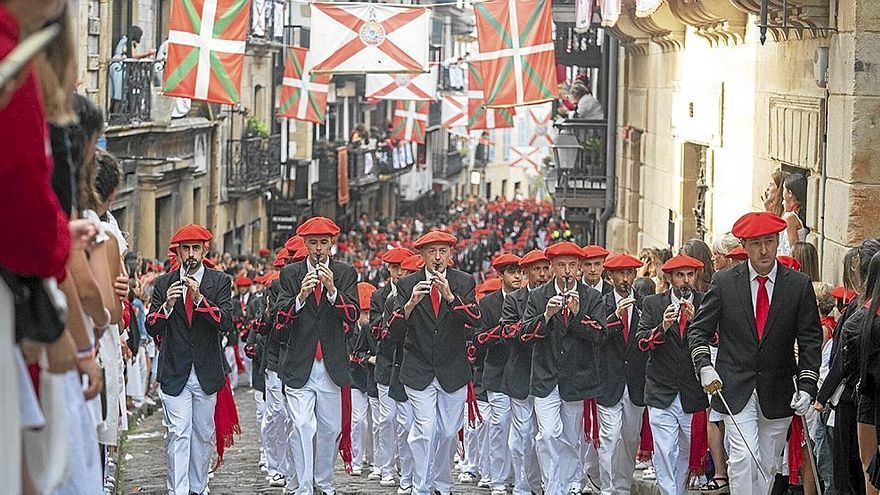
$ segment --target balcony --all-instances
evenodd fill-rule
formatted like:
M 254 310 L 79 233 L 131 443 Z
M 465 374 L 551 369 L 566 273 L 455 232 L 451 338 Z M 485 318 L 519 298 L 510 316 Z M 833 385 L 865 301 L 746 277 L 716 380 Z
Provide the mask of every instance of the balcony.
M 262 47 L 281 46 L 284 36 L 284 20 L 285 16 L 284 2 L 275 0 L 265 0 L 262 2 L 252 2 L 251 9 L 250 24 L 248 28 L 248 36 L 247 41 L 249 46 Z
M 438 91 L 445 92 L 463 91 L 466 78 L 466 74 L 462 68 L 456 64 L 451 65 L 442 65 L 439 67 L 438 80 Z
M 559 160 L 563 162 L 557 164 L 558 180 L 555 189 L 555 200 L 558 205 L 570 208 L 601 208 L 605 205 L 608 180 L 606 165 L 606 143 L 607 123 L 603 121 L 594 121 L 570 119 L 556 126 L 561 133 L 557 143 Z
M 107 117 L 109 125 L 127 125 L 150 121 L 151 117 L 152 86 L 155 62 L 151 59 L 140 59 L 118 58 L 111 60 L 108 66 L 109 92 L 107 90 Z
M 475 151 L 474 160 L 474 164 L 475 168 L 481 169 L 485 168 L 488 163 L 493 160 L 494 152 L 493 148 L 491 144 L 483 143 L 479 143 L 476 147 Z
M 399 142 L 396 147 L 384 146 L 380 145 L 375 152 L 375 162 L 377 174 L 383 176 L 381 180 L 386 180 L 394 176 L 399 175 L 408 170 L 416 163 L 417 144 L 409 142 Z
M 267 137 L 259 136 L 227 140 L 226 175 L 226 184 L 229 194 L 240 194 L 257 191 L 272 183 L 280 178 L 281 152 L 281 135 L 272 135 Z
M 348 172 L 349 186 L 355 188 L 367 186 L 378 181 L 376 157 L 374 150 L 366 149 L 359 149 L 348 152 Z
M 455 150 L 450 150 L 446 156 L 446 162 L 445 177 L 449 179 L 457 177 L 461 172 L 463 168 L 463 159 L 461 154 Z

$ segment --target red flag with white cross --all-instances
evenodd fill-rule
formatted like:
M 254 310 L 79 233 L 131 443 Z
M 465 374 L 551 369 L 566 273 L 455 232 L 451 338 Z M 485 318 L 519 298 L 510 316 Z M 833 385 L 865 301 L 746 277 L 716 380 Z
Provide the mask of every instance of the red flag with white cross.
M 309 49 L 297 47 L 286 47 L 285 52 L 283 77 L 278 115 L 284 117 L 321 124 L 325 122 L 327 99 L 331 75 L 309 75 L 310 62 Z
M 551 6 L 551 0 L 491 0 L 474 4 L 479 50 L 480 69 L 484 79 L 485 105 L 489 107 L 508 107 L 546 102 L 558 98 L 558 89 L 556 83 L 556 68 Z
M 164 94 L 223 104 L 237 104 L 240 100 L 240 92 L 248 23 L 252 0 L 174 0 L 171 9 L 167 56 L 165 68 Z
M 508 128 L 512 128 L 514 124 L 513 119 L 514 109 L 501 109 L 485 108 L 484 103 L 483 79 L 479 69 L 479 62 L 468 62 L 468 84 L 467 88 L 468 104 L 468 108 L 467 113 L 468 117 L 467 126 L 468 130 L 484 130 Z
M 396 101 L 393 115 L 391 136 L 394 140 L 415 142 L 421 144 L 425 142 L 426 125 L 428 121 L 430 102 L 404 101 Z

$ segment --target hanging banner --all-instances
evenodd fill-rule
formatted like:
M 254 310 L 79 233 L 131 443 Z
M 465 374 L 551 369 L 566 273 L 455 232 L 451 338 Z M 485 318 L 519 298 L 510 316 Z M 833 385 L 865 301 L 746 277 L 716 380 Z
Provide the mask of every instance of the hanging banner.
M 552 103 L 548 103 L 540 105 L 535 105 L 528 108 L 528 115 L 529 123 L 532 127 L 532 134 L 529 141 L 529 146 L 549 146 L 554 144 L 554 137 L 552 131 Z
M 585 33 L 590 29 L 593 15 L 595 0 L 576 0 L 575 11 L 575 31 L 579 33 Z
M 337 201 L 340 206 L 348 204 L 350 199 L 349 192 L 348 159 L 348 152 L 347 148 L 343 146 L 338 148 L 337 163 Z
M 310 58 L 308 49 L 299 47 L 285 47 L 284 69 L 278 113 L 279 116 L 321 124 L 325 122 L 326 109 L 329 86 L 332 75 L 313 75 L 309 76 Z
M 514 125 L 513 119 L 514 109 L 502 109 L 486 108 L 484 105 L 483 81 L 482 76 L 478 67 L 479 62 L 470 62 L 468 65 L 468 88 L 467 92 L 468 102 L 468 111 L 467 109 L 468 121 L 467 126 L 468 130 L 482 130 L 510 128 Z
M 404 101 L 396 101 L 393 117 L 391 137 L 396 140 L 403 141 L 407 141 L 424 144 L 430 104 L 429 102 Z
M 395 100 L 432 101 L 437 99 L 437 66 L 433 65 L 429 73 L 415 74 L 367 74 L 366 79 L 365 93 L 366 98 Z
M 468 101 L 467 96 L 449 95 L 443 95 L 441 105 L 441 126 L 445 128 L 464 127 L 468 125 L 467 111 Z
M 612 27 L 616 24 L 621 13 L 622 5 L 622 0 L 599 0 L 600 4 L 600 10 L 602 21 L 602 27 Z
M 511 146 L 510 148 L 511 166 L 539 172 L 541 168 L 541 164 L 543 160 L 540 147 L 535 146 Z
M 251 4 L 251 0 L 174 0 L 171 7 L 167 55 L 164 73 L 163 91 L 165 96 L 174 96 L 224 104 L 237 104 L 240 100 L 241 81 Z
M 480 70 L 483 77 L 486 106 L 499 108 L 540 103 L 557 99 L 559 95 L 556 80 L 556 65 L 551 4 L 550 0 L 491 0 L 474 4 L 474 8 L 480 53 L 474 58 L 480 61 Z
M 312 24 L 310 46 L 315 58 L 314 73 L 416 73 L 429 71 L 429 32 L 431 8 L 368 3 L 311 3 Z

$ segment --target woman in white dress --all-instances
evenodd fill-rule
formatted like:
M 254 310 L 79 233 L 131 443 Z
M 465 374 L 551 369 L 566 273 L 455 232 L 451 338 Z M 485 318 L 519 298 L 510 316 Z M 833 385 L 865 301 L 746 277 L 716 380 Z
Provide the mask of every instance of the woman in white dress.
M 803 223 L 805 215 L 805 205 L 807 189 L 807 179 L 803 174 L 795 173 L 787 176 L 783 182 L 782 195 L 783 211 L 782 218 L 787 222 L 787 229 L 779 233 L 780 239 L 777 255 L 791 256 L 791 247 L 800 241 L 805 241 L 809 230 Z

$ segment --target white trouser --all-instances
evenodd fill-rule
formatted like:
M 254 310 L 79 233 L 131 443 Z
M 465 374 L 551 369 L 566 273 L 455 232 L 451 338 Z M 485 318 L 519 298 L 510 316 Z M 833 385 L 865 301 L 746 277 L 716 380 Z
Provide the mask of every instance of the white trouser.
M 546 398 L 535 397 L 534 401 L 538 427 L 536 443 L 543 479 L 546 480 L 545 493 L 552 494 L 564 494 L 574 489 L 580 490 L 581 481 L 579 444 L 583 435 L 583 401 L 563 401 L 560 396 L 556 386 Z
M 668 407 L 663 409 L 653 407 L 649 407 L 649 417 L 653 438 L 654 447 L 653 464 L 656 470 L 657 481 L 659 489 L 662 495 L 682 495 L 686 493 L 689 461 L 692 415 L 683 411 L 679 394 Z
M 355 466 L 361 466 L 365 463 L 366 451 L 366 444 L 368 440 L 369 430 L 369 402 L 366 393 L 353 387 L 351 390 L 351 405 L 352 409 L 351 426 L 351 436 L 352 464 Z
M 469 418 L 465 423 L 463 427 L 463 457 L 459 466 L 459 471 L 484 476 L 487 474 L 481 472 L 481 457 L 483 449 L 486 427 L 484 417 L 482 422 L 479 418 L 475 418 L 474 425 L 472 428 Z M 484 402 L 478 400 L 477 405 L 481 413 L 487 412 L 488 405 Z M 468 404 L 464 403 L 464 414 L 467 419 Z
M 238 369 L 235 357 L 235 352 L 232 346 L 225 346 L 224 349 L 224 353 L 226 360 L 229 365 L 231 370 L 229 374 L 230 382 L 230 386 L 233 390 L 237 387 L 238 383 Z
M 511 461 L 508 443 L 511 425 L 511 404 L 510 397 L 502 393 L 488 391 L 489 415 L 487 438 L 487 443 L 489 450 L 489 457 L 488 461 L 489 477 L 492 482 L 491 489 L 502 491 L 506 490 L 507 481 L 511 474 Z
M 413 454 L 408 441 L 409 434 L 413 421 L 413 411 L 411 403 L 408 401 L 397 403 L 396 413 L 397 431 L 397 444 L 399 456 L 400 478 L 400 486 L 405 488 L 411 486 L 413 482 Z
M 591 440 L 587 442 L 586 435 L 586 431 L 579 439 L 579 444 L 581 479 L 585 482 L 588 477 L 596 484 L 600 478 L 599 465 L 599 454 L 594 442 Z
M 240 355 L 241 355 L 245 371 L 244 372 L 249 387 L 253 387 L 253 372 L 252 374 L 253 361 L 247 354 L 244 349 L 246 343 L 242 341 L 238 343 Z
M 380 404 L 378 398 L 369 397 L 369 402 L 371 421 L 371 428 L 372 440 L 371 445 L 372 449 L 370 459 L 370 464 L 376 466 L 378 462 L 379 454 L 380 437 L 379 426 L 379 418 Z
M 275 371 L 265 370 L 265 406 L 263 430 L 265 434 L 266 441 L 264 445 L 267 463 L 267 473 L 270 477 L 280 473 L 289 479 L 294 478 L 290 454 L 290 447 L 288 443 L 288 439 L 292 427 L 279 375 Z
M 295 494 L 311 495 L 313 491 L 313 482 L 322 491 L 331 493 L 335 492 L 333 466 L 340 438 L 342 417 L 341 404 L 341 390 L 331 379 L 327 372 L 323 361 L 314 360 L 309 379 L 302 388 L 284 387 L 288 411 L 291 416 L 292 427 L 289 439 L 293 469 L 299 482 Z M 288 480 L 288 491 L 295 485 L 292 480 Z
M 509 444 L 514 476 L 513 495 L 528 495 L 541 492 L 541 473 L 537 458 L 534 438 L 537 426 L 534 410 L 533 397 L 529 396 L 525 400 L 511 399 L 511 410 L 512 426 L 510 430 Z
M 166 428 L 166 449 L 168 472 L 166 485 L 169 492 L 175 495 L 187 495 L 191 492 L 203 493 L 207 487 L 208 475 L 215 442 L 215 433 L 214 414 L 217 397 L 216 393 L 208 395 L 202 390 L 193 367 L 184 388 L 178 396 L 172 396 L 160 391 L 160 395 L 163 405 L 163 423 Z
M 762 494 L 768 491 L 769 484 L 773 479 L 773 467 L 780 455 L 786 443 L 786 434 L 791 421 L 790 417 L 772 420 L 765 418 L 760 409 L 757 391 L 753 391 L 752 395 L 742 410 L 733 416 L 723 415 L 726 435 L 730 444 L 728 452 L 728 471 L 731 493 L 751 493 Z M 760 463 L 764 472 L 768 477 L 768 482 L 763 479 L 749 452 L 750 447 Z M 733 423 L 734 418 L 741 429 L 747 445 L 743 440 Z
M 423 390 L 416 390 L 406 387 L 406 391 L 413 410 L 413 424 L 408 437 L 413 456 L 414 467 L 413 472 L 413 494 L 418 495 L 430 495 L 434 488 L 443 495 L 450 493 L 452 486 L 451 472 L 455 439 L 464 422 L 464 410 L 462 406 L 466 399 L 466 386 L 451 393 L 444 392 L 436 378 Z M 433 471 L 434 487 L 430 486 L 430 472 Z M 436 443 L 432 450 L 432 438 Z
M 21 464 L 21 434 L 19 404 L 17 398 L 19 393 L 17 375 L 13 353 L 15 349 L 14 334 L 14 300 L 11 292 L 1 277 L 0 280 L 0 397 L 4 398 L 0 403 L 0 428 L 5 444 L 10 448 L 5 448 L 0 451 L 0 477 L 7 493 L 21 493 Z
M 394 472 L 396 456 L 397 402 L 388 395 L 389 391 L 389 387 L 384 385 L 377 384 L 379 405 L 378 424 L 378 445 L 376 458 L 375 460 L 381 471 L 382 477 L 393 476 Z
M 490 470 L 490 448 L 488 440 L 489 425 L 488 427 L 489 407 L 488 402 L 478 400 L 477 405 L 483 419 L 479 427 L 476 441 L 479 448 L 479 453 L 477 465 L 477 471 L 482 479 L 485 479 L 491 483 Z
M 254 389 L 254 397 L 256 405 L 256 409 L 257 425 L 259 430 L 261 446 L 260 453 L 260 464 L 266 464 L 266 449 L 267 441 L 265 433 L 264 421 L 266 406 L 265 397 L 264 393 Z
M 599 428 L 600 439 L 598 451 L 600 462 L 599 466 L 600 472 L 601 494 L 606 495 L 620 494 L 625 495 L 630 493 L 635 465 L 635 458 L 640 441 L 640 434 L 644 407 L 635 405 L 631 402 L 627 388 L 625 386 L 622 398 L 615 405 L 607 407 L 598 404 Z

